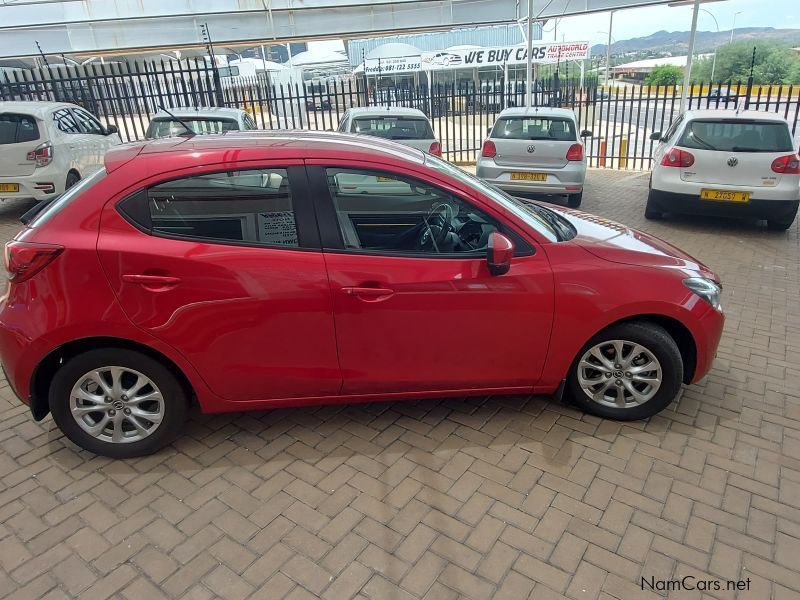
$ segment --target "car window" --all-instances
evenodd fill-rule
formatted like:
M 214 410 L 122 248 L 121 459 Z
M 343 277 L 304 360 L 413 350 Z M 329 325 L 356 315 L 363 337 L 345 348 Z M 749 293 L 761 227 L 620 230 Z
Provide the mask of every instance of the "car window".
M 499 224 L 485 213 L 465 201 L 429 184 L 413 179 L 377 171 L 328 168 L 326 174 L 345 248 L 384 253 L 439 255 L 446 254 L 464 254 L 485 255 L 490 233 L 500 229 Z
M 345 132 L 346 130 L 346 125 L 348 118 L 348 114 L 346 111 L 345 113 L 340 120 L 337 129 L 337 131 L 341 132 Z
M 792 140 L 787 124 L 783 122 L 736 119 L 722 119 L 718 120 L 704 119 L 698 119 L 688 122 L 677 145 L 687 148 L 731 152 L 793 152 Z
M 79 125 L 84 133 L 95 135 L 105 135 L 105 131 L 100 122 L 87 112 L 79 109 L 73 109 L 73 113 Z
M 172 237 L 181 237 L 218 242 L 230 241 L 258 245 L 272 245 L 294 247 L 299 245 L 292 197 L 287 171 L 283 169 L 255 169 L 214 173 L 168 181 L 147 189 L 152 232 Z
M 252 130 L 257 129 L 257 125 L 253 119 L 249 114 L 245 114 L 243 118 L 243 119 L 246 129 Z
M 34 116 L 10 113 L 0 113 L 0 145 L 37 141 L 40 136 L 38 125 Z
M 72 134 L 78 134 L 82 132 L 75 118 L 70 110 L 66 109 L 58 109 L 53 114 L 53 120 L 59 130 L 65 133 Z
M 415 139 L 434 139 L 435 137 L 429 122 L 423 118 L 391 116 L 371 116 L 367 117 L 357 117 L 352 121 L 350 132 L 359 133 L 392 140 Z
M 680 125 L 683 121 L 683 115 L 681 115 L 671 124 L 661 138 L 661 142 L 666 142 L 670 140 L 673 136 Z
M 227 131 L 235 131 L 239 129 L 239 123 L 234 119 L 224 119 L 180 117 L 180 121 L 186 124 L 195 134 L 212 134 L 221 133 Z M 178 121 L 169 117 L 160 117 L 151 121 L 146 134 L 146 138 L 157 138 L 172 137 L 186 134 L 187 132 L 183 125 Z
M 499 119 L 495 124 L 490 137 L 502 139 L 539 140 L 577 141 L 575 125 L 573 119 L 541 116 L 527 117 L 506 117 Z

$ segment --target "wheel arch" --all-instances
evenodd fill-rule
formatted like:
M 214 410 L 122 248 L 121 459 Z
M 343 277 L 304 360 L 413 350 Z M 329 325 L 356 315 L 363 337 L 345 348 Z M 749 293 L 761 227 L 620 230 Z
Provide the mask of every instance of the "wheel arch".
M 147 345 L 124 338 L 97 336 L 74 340 L 64 344 L 53 350 L 41 360 L 34 370 L 31 380 L 30 410 L 35 420 L 40 421 L 49 413 L 49 391 L 53 378 L 58 370 L 67 360 L 86 351 L 101 348 L 116 348 L 137 351 L 158 361 L 168 368 L 180 383 L 191 402 L 195 402 L 195 391 L 190 381 L 181 368 L 167 356 Z

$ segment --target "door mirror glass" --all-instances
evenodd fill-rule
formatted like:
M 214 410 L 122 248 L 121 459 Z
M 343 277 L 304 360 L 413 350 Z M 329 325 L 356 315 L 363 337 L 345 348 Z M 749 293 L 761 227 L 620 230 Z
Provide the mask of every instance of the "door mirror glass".
M 662 136 L 661 132 L 654 132 L 650 135 L 650 139 L 656 141 L 661 140 Z
M 585 138 L 588 137 L 592 137 L 593 133 L 591 130 L 583 130 L 580 135 Z
M 510 270 L 512 260 L 514 253 L 514 245 L 511 239 L 497 231 L 493 231 L 489 237 L 487 260 L 487 265 L 489 270 L 492 275 L 497 276 L 505 274 Z
M 118 133 L 118 127 L 115 125 L 110 125 L 105 128 L 105 135 L 110 135 Z

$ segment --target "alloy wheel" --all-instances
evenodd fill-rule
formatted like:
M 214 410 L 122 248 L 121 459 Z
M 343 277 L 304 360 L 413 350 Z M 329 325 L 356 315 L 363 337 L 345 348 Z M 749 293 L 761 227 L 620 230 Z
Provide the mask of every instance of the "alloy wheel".
M 630 341 L 614 339 L 601 342 L 588 349 L 582 356 L 578 365 L 577 379 L 582 390 L 593 401 L 603 405 L 615 408 L 631 408 L 649 401 L 660 389 L 663 376 L 661 365 L 655 355 L 643 345 Z

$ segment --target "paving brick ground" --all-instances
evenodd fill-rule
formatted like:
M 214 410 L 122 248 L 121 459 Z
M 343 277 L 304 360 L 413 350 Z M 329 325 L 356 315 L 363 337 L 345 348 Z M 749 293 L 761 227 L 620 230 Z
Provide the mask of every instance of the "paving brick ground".
M 715 367 L 703 383 L 687 388 L 679 402 L 652 421 L 626 424 L 600 420 L 537 397 L 463 399 L 312 408 L 222 416 L 194 416 L 178 443 L 155 456 L 133 461 L 111 461 L 78 451 L 59 434 L 50 418 L 36 425 L 3 382 L 0 388 L 0 596 L 19 598 L 302 598 L 536 598 L 658 598 L 666 595 L 641 590 L 640 577 L 665 580 L 691 574 L 701 580 L 750 580 L 750 589 L 738 598 L 783 600 L 800 597 L 800 242 L 797 225 L 781 235 L 751 224 L 685 218 L 655 224 L 642 220 L 647 175 L 592 171 L 584 208 L 657 234 L 699 256 L 723 276 L 728 320 Z M 0 238 L 12 236 L 22 206 L 0 204 Z M 673 598 L 734 598 L 734 592 L 670 592 Z

